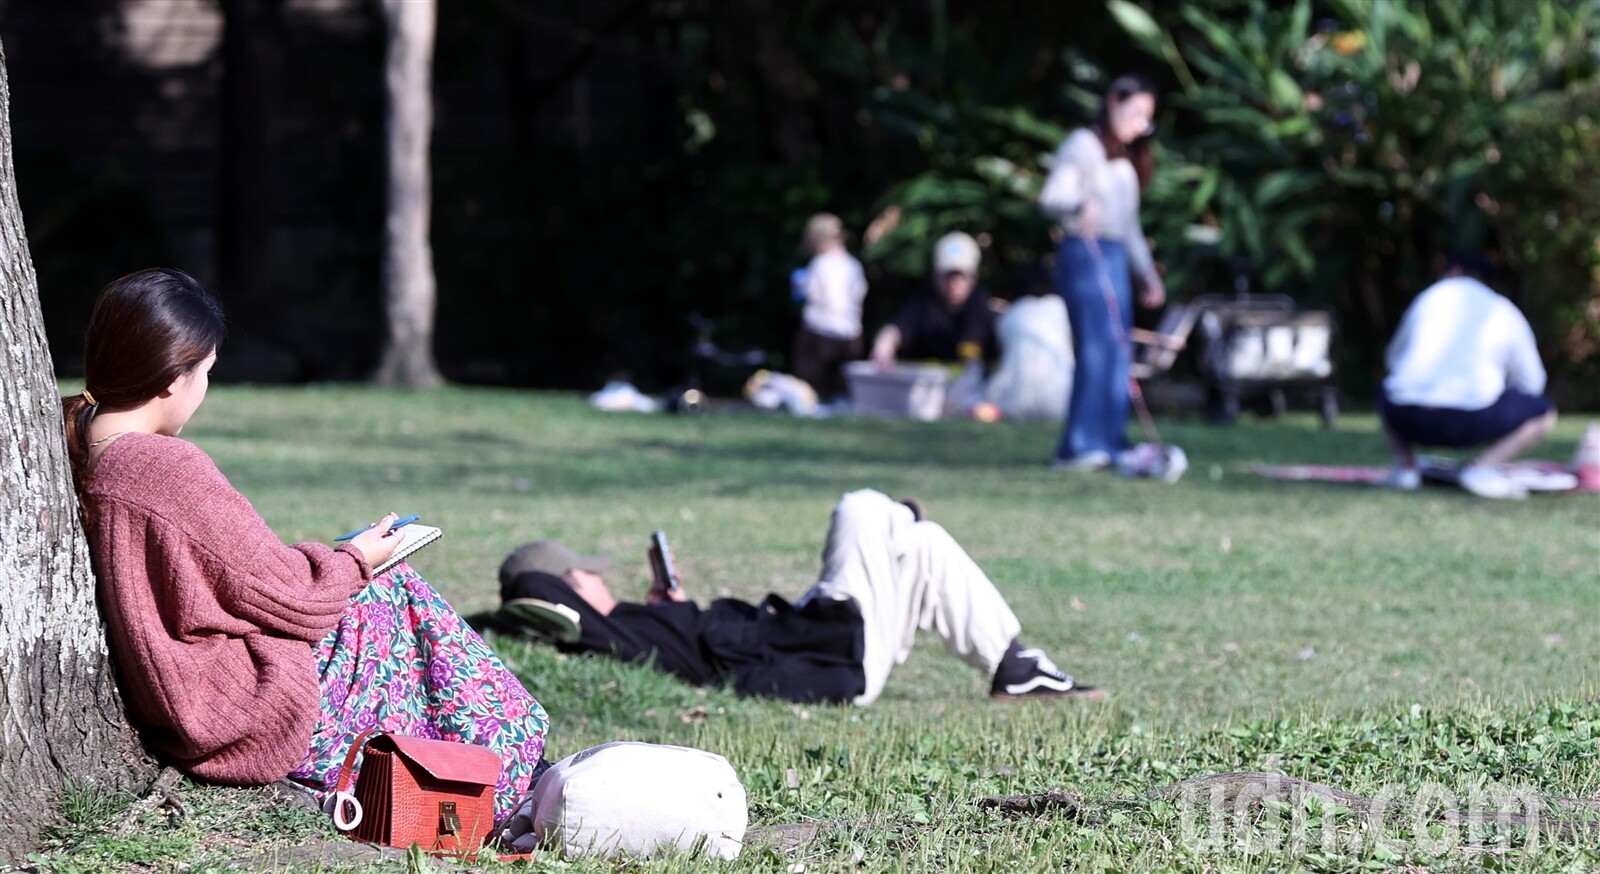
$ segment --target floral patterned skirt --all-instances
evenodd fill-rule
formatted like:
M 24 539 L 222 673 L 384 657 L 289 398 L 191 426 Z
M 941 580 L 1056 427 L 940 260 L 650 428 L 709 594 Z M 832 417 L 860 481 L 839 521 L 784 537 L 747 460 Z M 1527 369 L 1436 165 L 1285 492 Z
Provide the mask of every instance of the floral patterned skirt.
M 540 761 L 549 720 L 543 708 L 433 587 L 403 561 L 377 577 L 350 602 L 337 625 L 314 650 L 321 688 L 320 712 L 306 757 L 289 777 L 312 787 L 324 798 L 333 791 L 344 759 L 357 734 L 372 729 L 426 738 L 452 740 L 484 746 L 496 752 L 504 763 L 495 790 L 496 822 L 507 818 L 527 789 Z

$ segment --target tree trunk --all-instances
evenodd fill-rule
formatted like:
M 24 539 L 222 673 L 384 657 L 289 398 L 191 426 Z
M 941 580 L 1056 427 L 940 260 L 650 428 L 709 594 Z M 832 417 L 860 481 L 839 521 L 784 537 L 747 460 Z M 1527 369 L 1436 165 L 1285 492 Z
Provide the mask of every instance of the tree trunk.
M 95 585 L 67 462 L 59 401 L 41 315 L 37 286 L 16 194 L 9 120 L 9 92 L 0 48 L 0 427 L 8 436 L 0 441 L 0 800 L 0 866 L 38 847 L 43 828 L 58 816 L 60 796 L 68 786 L 92 786 L 108 791 L 137 785 L 154 773 L 124 718 L 95 601 Z
M 431 204 L 429 150 L 432 122 L 431 70 L 436 21 L 436 0 L 382 0 L 388 33 L 386 56 L 388 202 L 384 237 L 383 280 L 388 335 L 375 379 L 379 384 L 429 388 L 441 384 L 432 350 L 436 289 L 429 236 Z

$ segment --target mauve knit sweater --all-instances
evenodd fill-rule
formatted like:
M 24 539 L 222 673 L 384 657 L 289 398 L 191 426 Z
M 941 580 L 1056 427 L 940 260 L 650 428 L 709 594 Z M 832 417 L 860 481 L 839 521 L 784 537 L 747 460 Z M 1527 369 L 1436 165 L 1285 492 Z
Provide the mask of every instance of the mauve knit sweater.
M 110 642 L 132 717 L 149 745 L 198 777 L 225 783 L 260 784 L 283 778 L 303 760 L 318 713 L 320 693 L 312 646 L 334 627 L 349 600 L 371 577 L 371 570 L 357 549 L 308 543 L 285 546 L 204 452 L 184 439 L 130 432 L 109 444 L 87 478 L 85 500 L 94 520 L 90 540 Z

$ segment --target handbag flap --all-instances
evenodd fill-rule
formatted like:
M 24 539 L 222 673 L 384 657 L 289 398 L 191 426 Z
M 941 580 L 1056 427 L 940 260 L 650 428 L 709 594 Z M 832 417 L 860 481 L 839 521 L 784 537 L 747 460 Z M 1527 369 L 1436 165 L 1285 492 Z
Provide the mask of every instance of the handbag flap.
M 469 783 L 493 786 L 497 781 L 501 768 L 501 760 L 493 751 L 485 747 L 465 743 L 428 739 L 388 733 L 373 743 L 391 742 L 398 754 L 420 767 L 436 780 Z

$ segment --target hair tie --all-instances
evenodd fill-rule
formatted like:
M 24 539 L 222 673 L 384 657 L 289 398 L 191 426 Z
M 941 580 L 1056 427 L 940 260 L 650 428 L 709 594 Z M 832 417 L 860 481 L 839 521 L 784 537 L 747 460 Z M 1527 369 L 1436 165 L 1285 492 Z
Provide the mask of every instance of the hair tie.
M 81 395 L 91 407 L 98 407 L 99 404 L 89 390 L 85 389 L 80 392 Z

